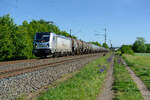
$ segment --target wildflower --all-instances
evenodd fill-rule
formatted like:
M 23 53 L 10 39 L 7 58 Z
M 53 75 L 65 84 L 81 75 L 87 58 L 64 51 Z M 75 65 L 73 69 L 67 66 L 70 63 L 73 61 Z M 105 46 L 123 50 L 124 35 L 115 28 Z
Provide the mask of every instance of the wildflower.
M 113 61 L 112 60 L 112 57 L 114 56 L 110 56 L 107 60 L 109 62 Z
M 103 68 L 106 69 L 106 67 L 107 66 L 103 65 Z
M 104 69 L 100 69 L 100 73 L 104 72 Z
M 101 67 L 100 63 L 98 66 L 99 67 Z

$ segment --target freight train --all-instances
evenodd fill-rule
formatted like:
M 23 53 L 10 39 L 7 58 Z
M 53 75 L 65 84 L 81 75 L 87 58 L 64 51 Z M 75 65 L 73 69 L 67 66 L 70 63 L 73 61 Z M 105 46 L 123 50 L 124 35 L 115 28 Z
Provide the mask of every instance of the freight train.
M 69 55 L 73 55 L 86 54 L 93 53 L 106 52 L 110 51 L 108 49 L 101 47 L 98 46 L 87 42 L 85 42 L 81 40 L 74 39 L 67 37 L 66 37 L 59 35 L 54 34 L 56 33 L 48 32 L 39 32 L 41 33 L 36 33 L 34 38 L 33 47 L 33 54 L 35 54 L 35 56 L 41 57 L 45 57 L 49 55 L 52 55 L 53 57 Z

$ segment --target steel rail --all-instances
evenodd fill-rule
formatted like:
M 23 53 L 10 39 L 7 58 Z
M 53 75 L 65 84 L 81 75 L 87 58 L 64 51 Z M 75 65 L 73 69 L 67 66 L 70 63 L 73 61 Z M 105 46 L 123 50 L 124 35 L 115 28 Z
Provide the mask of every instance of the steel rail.
M 91 55 L 85 55 L 87 56 L 83 56 L 70 59 L 60 61 L 56 62 L 53 62 L 45 64 L 38 65 L 29 67 L 19 68 L 8 70 L 0 71 L 0 79 L 5 78 L 12 77 L 17 75 L 26 73 L 35 71 L 50 67 L 54 66 L 58 66 L 58 65 L 67 63 L 76 61 L 84 58 L 91 57 Z M 93 54 L 92 56 L 94 56 Z

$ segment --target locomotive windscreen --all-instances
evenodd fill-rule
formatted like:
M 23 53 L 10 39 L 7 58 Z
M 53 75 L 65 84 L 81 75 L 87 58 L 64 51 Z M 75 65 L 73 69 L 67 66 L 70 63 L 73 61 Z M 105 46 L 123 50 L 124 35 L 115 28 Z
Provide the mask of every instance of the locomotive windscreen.
M 36 41 L 39 42 L 48 42 L 50 37 L 50 33 L 48 32 L 44 32 L 46 33 L 37 33 L 36 36 Z

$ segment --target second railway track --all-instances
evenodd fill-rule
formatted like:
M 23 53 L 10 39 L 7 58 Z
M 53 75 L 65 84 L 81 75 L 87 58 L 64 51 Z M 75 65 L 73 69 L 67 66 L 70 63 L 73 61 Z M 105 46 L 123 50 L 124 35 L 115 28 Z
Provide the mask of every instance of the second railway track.
M 68 59 L 63 59 L 59 61 L 51 62 L 43 64 L 32 66 L 26 66 L 17 68 L 9 69 L 1 70 L 0 73 L 0 79 L 5 78 L 11 77 L 14 76 L 25 73 L 34 71 L 49 67 L 54 66 L 56 66 L 62 64 L 71 62 L 75 61 L 88 57 L 93 56 L 93 54 L 89 54 L 89 55 L 76 56 L 72 58 Z

